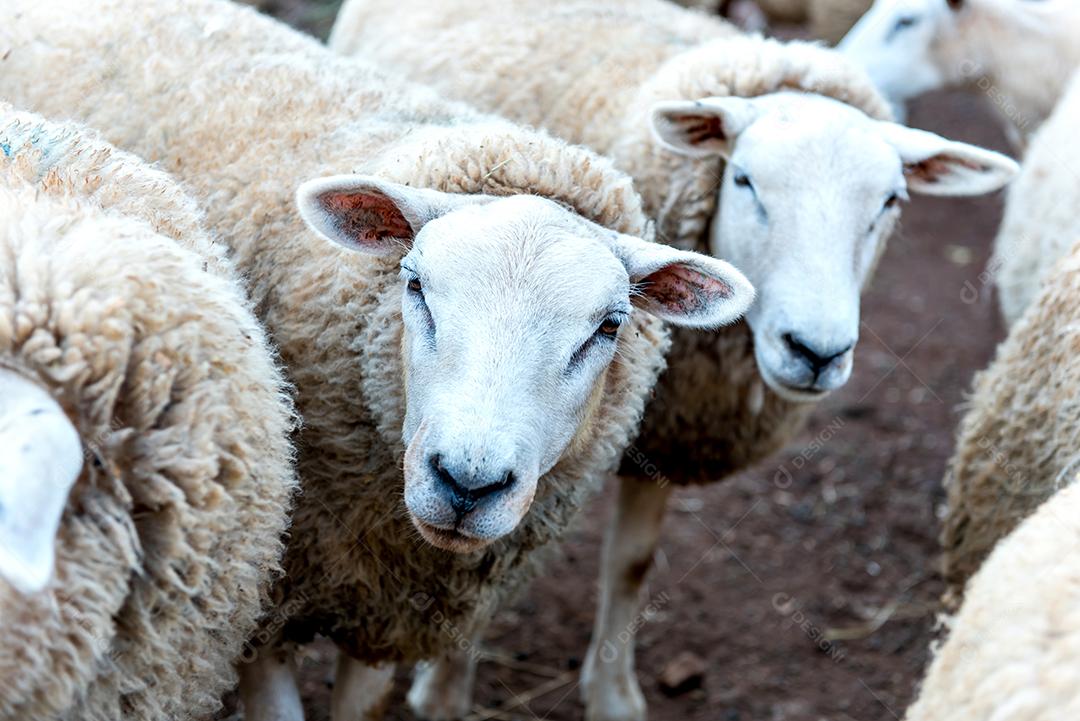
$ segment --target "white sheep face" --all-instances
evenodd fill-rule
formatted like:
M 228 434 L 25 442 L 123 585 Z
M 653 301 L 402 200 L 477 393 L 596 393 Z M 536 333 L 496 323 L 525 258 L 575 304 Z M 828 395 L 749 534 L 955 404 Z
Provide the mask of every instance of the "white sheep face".
M 585 220 L 551 201 L 531 196 L 494 197 L 453 195 L 410 188 L 363 177 L 344 176 L 305 183 L 299 193 L 300 206 L 307 221 L 324 236 L 355 249 L 400 257 L 401 307 L 404 327 L 403 360 L 407 403 L 402 435 L 406 446 L 404 499 L 416 528 L 432 544 L 461 553 L 476 550 L 511 532 L 527 513 L 540 480 L 594 420 L 606 374 L 631 313 L 646 311 L 678 324 L 707 327 L 735 321 L 751 303 L 753 291 L 744 277 L 724 262 L 615 233 Z
M 950 67 L 939 48 L 954 34 L 958 13 L 966 12 L 965 3 L 951 0 L 878 0 L 838 45 L 839 50 L 865 69 L 875 84 L 901 114 L 903 104 L 914 97 L 954 82 L 964 73 L 972 73 L 972 67 Z
M 782 92 L 751 99 L 729 97 L 661 103 L 654 109 L 653 127 L 659 140 L 673 151 L 696 158 L 722 157 L 727 159 L 711 230 L 711 250 L 741 269 L 756 287 L 758 296 L 746 317 L 753 334 L 756 359 L 762 378 L 781 396 L 793 401 L 814 401 L 848 381 L 860 327 L 860 296 L 909 191 L 940 195 L 965 195 L 989 192 L 1004 185 L 1018 171 L 1015 163 L 1002 155 L 887 122 L 880 122 L 843 103 L 813 94 Z

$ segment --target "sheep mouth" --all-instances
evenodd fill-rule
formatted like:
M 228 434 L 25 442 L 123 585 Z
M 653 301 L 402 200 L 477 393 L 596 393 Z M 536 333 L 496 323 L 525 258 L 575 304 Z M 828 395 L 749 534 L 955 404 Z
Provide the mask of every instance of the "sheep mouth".
M 812 403 L 820 400 L 831 393 L 831 389 L 822 388 L 812 384 L 801 386 L 787 383 L 773 377 L 766 373 L 762 373 L 763 378 L 776 394 L 788 402 L 799 403 Z
M 782 399 L 791 403 L 815 403 L 831 393 L 834 389 L 822 387 L 815 380 L 808 384 L 801 385 L 789 382 L 781 378 L 767 367 L 758 362 L 759 373 L 769 388 Z
M 479 550 L 489 545 L 492 541 L 469 536 L 456 529 L 449 529 L 437 527 L 420 520 L 412 516 L 413 523 L 425 541 L 438 548 L 456 553 L 468 553 Z
M 784 390 L 786 394 L 794 396 L 799 400 L 808 401 L 812 401 L 817 400 L 827 395 L 831 392 L 829 389 L 824 389 L 813 386 L 796 386 L 783 384 Z

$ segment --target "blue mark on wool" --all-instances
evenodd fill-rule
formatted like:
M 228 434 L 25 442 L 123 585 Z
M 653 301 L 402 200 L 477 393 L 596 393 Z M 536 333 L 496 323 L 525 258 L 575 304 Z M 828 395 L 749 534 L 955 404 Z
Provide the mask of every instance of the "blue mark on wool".
M 6 158 L 14 158 L 33 150 L 36 156 L 34 164 L 39 176 L 43 176 L 61 160 L 70 146 L 70 136 L 66 133 L 55 134 L 51 128 L 17 122 L 0 132 L 0 150 Z

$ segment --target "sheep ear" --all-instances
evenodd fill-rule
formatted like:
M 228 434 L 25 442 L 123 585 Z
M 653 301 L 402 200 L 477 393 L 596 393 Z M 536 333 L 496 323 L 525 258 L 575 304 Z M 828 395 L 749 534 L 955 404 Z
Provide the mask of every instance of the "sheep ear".
M 754 290 L 748 279 L 730 264 L 706 255 L 680 250 L 627 235 L 618 235 L 615 242 L 615 253 L 622 261 L 634 286 L 631 301 L 643 310 L 676 325 L 691 327 L 714 327 L 735 322 L 748 310 L 754 298 Z
M 898 152 L 903 164 L 909 190 L 929 195 L 948 196 L 965 196 L 980 195 L 998 190 L 1010 182 L 1020 170 L 1018 164 L 1005 155 L 972 145 L 948 140 L 936 134 L 887 122 L 880 122 L 885 138 Z
M 82 469 L 83 459 L 81 441 L 74 427 L 61 408 L 42 388 L 13 372 L 0 369 L 0 577 L 20 592 L 26 594 L 36 593 L 47 585 L 53 574 L 57 530 L 70 492 Z
M 465 206 L 490 202 L 489 196 L 452 194 L 388 182 L 370 176 L 342 175 L 309 180 L 299 187 L 296 197 L 301 216 L 312 229 L 329 240 L 350 249 L 376 256 L 406 253 L 420 230 L 429 221 Z
M 737 137 L 757 118 L 757 110 L 751 100 L 738 97 L 711 97 L 696 101 L 671 101 L 656 103 L 651 110 L 651 128 L 654 136 L 661 145 L 674 152 L 691 158 L 730 157 Z

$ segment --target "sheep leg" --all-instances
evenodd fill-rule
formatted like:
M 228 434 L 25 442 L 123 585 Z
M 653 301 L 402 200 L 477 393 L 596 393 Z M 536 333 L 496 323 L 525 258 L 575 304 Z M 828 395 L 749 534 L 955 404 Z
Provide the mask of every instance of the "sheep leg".
M 385 710 L 389 695 L 393 688 L 394 664 L 371 666 L 355 659 L 343 651 L 339 651 L 331 704 L 331 721 L 376 721 L 382 717 Z
M 640 593 L 656 547 L 671 486 L 623 478 L 620 483 L 617 504 L 606 534 L 602 562 L 600 599 L 591 643 L 582 672 L 582 687 L 587 721 L 643 721 L 646 717 L 645 699 L 636 678 L 634 667 L 634 638 Z
M 303 721 L 304 717 L 299 690 L 296 682 L 294 661 L 291 650 L 263 648 L 255 659 L 240 667 L 240 696 L 243 704 L 245 721 Z
M 465 717 L 471 709 L 478 654 L 474 650 L 479 648 L 477 643 L 482 634 L 482 630 L 475 633 L 470 643 L 463 648 L 459 647 L 435 660 L 418 664 L 414 681 L 407 696 L 407 701 L 414 714 L 425 721 L 457 721 Z

